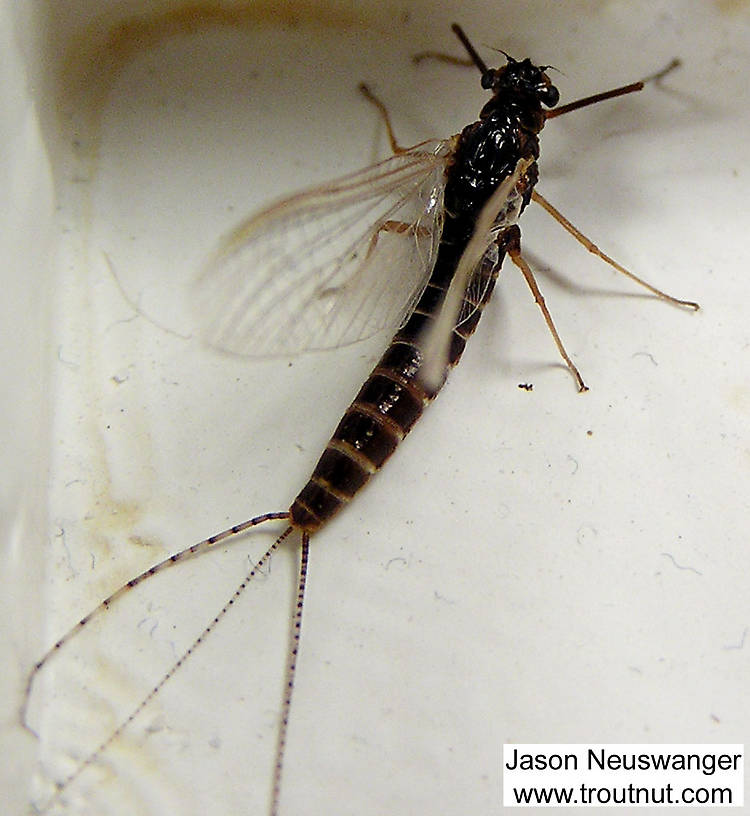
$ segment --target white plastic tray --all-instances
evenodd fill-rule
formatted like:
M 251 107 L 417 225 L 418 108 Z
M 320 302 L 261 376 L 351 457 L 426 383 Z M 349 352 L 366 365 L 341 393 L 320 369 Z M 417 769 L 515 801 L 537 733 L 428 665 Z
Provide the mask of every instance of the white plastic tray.
M 29 668 L 44 650 L 107 593 L 160 558 L 245 517 L 287 507 L 386 339 L 336 352 L 260 362 L 223 357 L 200 345 L 185 302 L 190 278 L 219 235 L 264 202 L 388 155 L 377 116 L 355 91 L 358 81 L 368 80 L 385 100 L 404 144 L 459 131 L 484 104 L 476 73 L 442 65 L 411 66 L 408 56 L 426 47 L 460 53 L 448 26 L 456 18 L 492 63 L 490 45 L 555 66 L 564 101 L 637 79 L 679 56 L 685 64 L 659 87 L 551 122 L 543 134 L 540 190 L 610 254 L 666 290 L 702 302 L 695 316 L 657 302 L 591 258 L 540 211 L 523 216 L 524 242 L 561 333 L 592 391 L 578 396 L 523 283 L 511 268 L 445 392 L 375 482 L 314 542 L 309 592 L 283 788 L 283 813 L 499 813 L 503 742 L 743 742 L 750 722 L 747 693 L 748 447 L 750 425 L 747 214 L 750 18 L 745 5 L 656 2 L 411 3 L 408 13 L 388 4 L 321 4 L 284 11 L 251 3 L 182 14 L 179 3 L 156 3 L 134 24 L 140 3 L 2 4 L 3 254 L 2 586 L 5 813 L 24 813 L 122 720 L 221 605 L 269 540 L 269 531 L 175 570 L 112 610 L 94 641 L 78 639 L 38 679 L 30 709 L 40 742 L 19 728 L 16 714 Z M 59 813 L 259 813 L 266 808 L 295 560 L 291 547 L 156 700 L 48 812 Z

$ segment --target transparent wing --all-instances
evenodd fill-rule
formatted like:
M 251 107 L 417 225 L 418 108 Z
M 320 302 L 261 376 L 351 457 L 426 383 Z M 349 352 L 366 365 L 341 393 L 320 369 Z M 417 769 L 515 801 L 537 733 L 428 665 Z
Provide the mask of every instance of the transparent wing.
M 194 292 L 196 313 L 208 342 L 218 348 L 245 355 L 295 354 L 305 350 L 331 348 L 359 341 L 387 327 L 397 327 L 413 307 L 431 272 L 441 231 L 445 165 L 453 147 L 452 140 L 425 142 L 375 165 L 284 200 L 251 218 L 228 235 L 221 243 L 196 281 Z
M 485 302 L 487 291 L 493 280 L 492 272 L 498 261 L 498 253 L 495 241 L 499 233 L 517 222 L 522 209 L 523 195 L 516 186 L 531 162 L 521 159 L 517 164 L 513 171 L 499 186 L 477 220 L 475 233 L 467 250 L 467 257 L 461 261 L 466 262 L 472 270 L 469 274 L 463 302 L 456 321 L 456 326 L 460 326 L 474 315 L 479 304 Z
M 519 159 L 514 169 L 497 187 L 483 206 L 475 221 L 474 230 L 458 262 L 441 307 L 435 320 L 431 321 L 419 340 L 424 360 L 418 375 L 422 382 L 431 389 L 439 388 L 444 380 L 448 365 L 450 348 L 453 331 L 472 316 L 484 302 L 490 285 L 494 277 L 493 272 L 499 259 L 498 249 L 493 243 L 498 234 L 515 223 L 522 208 L 522 196 L 517 187 L 522 175 L 534 160 L 530 159 Z

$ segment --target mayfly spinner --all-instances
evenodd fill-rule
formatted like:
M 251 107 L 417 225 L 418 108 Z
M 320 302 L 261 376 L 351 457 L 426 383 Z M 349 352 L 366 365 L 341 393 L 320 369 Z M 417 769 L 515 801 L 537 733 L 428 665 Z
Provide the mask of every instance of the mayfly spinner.
M 388 327 L 398 328 L 390 344 L 339 423 L 309 479 L 287 510 L 258 516 L 215 535 L 155 565 L 112 594 L 64 636 L 35 665 L 28 680 L 22 715 L 25 724 L 29 696 L 37 673 L 64 644 L 128 590 L 168 566 L 269 520 L 286 520 L 286 528 L 212 622 L 122 724 L 68 778 L 58 784 L 55 798 L 122 733 L 214 627 L 281 543 L 294 532 L 301 536 L 301 561 L 293 636 L 280 719 L 270 813 L 278 813 L 285 743 L 301 627 L 310 538 L 344 507 L 383 465 L 441 389 L 451 368 L 457 364 L 491 295 L 506 254 L 520 268 L 544 316 L 559 351 L 582 391 L 587 387 L 565 351 L 532 274 L 520 251 L 519 216 L 533 199 L 592 252 L 661 298 L 697 310 L 698 304 L 670 297 L 622 268 L 590 242 L 535 190 L 538 177 L 539 134 L 549 118 L 643 88 L 641 81 L 558 107 L 559 93 L 543 67 L 507 56 L 504 67 L 488 69 L 457 24 L 452 28 L 481 74 L 481 86 L 492 94 L 476 121 L 448 140 L 425 142 L 404 150 L 396 143 L 385 108 L 364 85 L 360 89 L 383 114 L 394 155 L 381 163 L 280 202 L 245 223 L 224 241 L 199 279 L 197 289 L 210 344 L 242 354 L 289 353 L 347 345 Z

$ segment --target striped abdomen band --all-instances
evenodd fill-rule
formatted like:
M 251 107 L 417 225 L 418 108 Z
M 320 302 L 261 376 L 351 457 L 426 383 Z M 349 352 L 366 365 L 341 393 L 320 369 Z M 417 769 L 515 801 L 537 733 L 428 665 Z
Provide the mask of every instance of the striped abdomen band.
M 414 311 L 395 337 L 340 422 L 307 483 L 290 507 L 290 520 L 292 524 L 311 533 L 317 530 L 359 491 L 374 473 L 379 470 L 439 391 L 441 387 L 428 391 L 417 377 L 422 358 L 418 343 L 428 323 L 438 312 L 450 281 L 444 284 L 441 279 L 446 277 L 437 266 Z M 486 262 L 477 274 L 485 276 L 486 284 L 478 289 L 482 292 L 481 301 L 472 304 L 471 316 L 453 331 L 446 374 L 460 359 L 467 339 L 474 332 L 484 307 L 491 294 L 503 256 L 502 249 L 499 257 Z

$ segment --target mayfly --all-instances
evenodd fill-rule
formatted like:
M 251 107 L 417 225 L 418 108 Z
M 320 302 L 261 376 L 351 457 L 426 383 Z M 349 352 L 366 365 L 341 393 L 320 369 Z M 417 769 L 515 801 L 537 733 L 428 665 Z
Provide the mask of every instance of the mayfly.
M 696 310 L 699 304 L 675 299 L 632 274 L 598 249 L 535 190 L 538 178 L 539 134 L 548 119 L 610 98 L 640 90 L 645 80 L 559 106 L 559 93 L 547 74 L 549 68 L 507 56 L 504 67 L 489 69 L 457 24 L 452 28 L 481 74 L 481 86 L 492 94 L 476 121 L 448 140 L 424 142 L 408 149 L 398 146 L 385 108 L 365 85 L 360 88 L 383 116 L 393 153 L 389 159 L 315 189 L 288 198 L 247 221 L 225 239 L 197 281 L 196 289 L 209 344 L 238 354 L 290 354 L 351 344 L 388 328 L 397 330 L 386 350 L 339 423 L 306 484 L 286 511 L 260 515 L 208 538 L 154 565 L 112 594 L 53 645 L 31 670 L 21 716 L 27 728 L 27 706 L 36 675 L 57 651 L 126 592 L 168 566 L 270 520 L 287 522 L 282 532 L 209 625 L 132 712 L 57 788 L 53 801 L 121 735 L 222 618 L 279 546 L 295 532 L 302 539 L 297 594 L 271 790 L 270 813 L 279 811 L 283 762 L 300 637 L 310 540 L 355 495 L 383 465 L 441 389 L 451 368 L 458 362 L 490 298 L 506 254 L 521 269 L 563 359 L 583 392 L 587 387 L 564 348 L 528 264 L 521 255 L 518 218 L 533 199 L 594 254 L 659 297 Z

